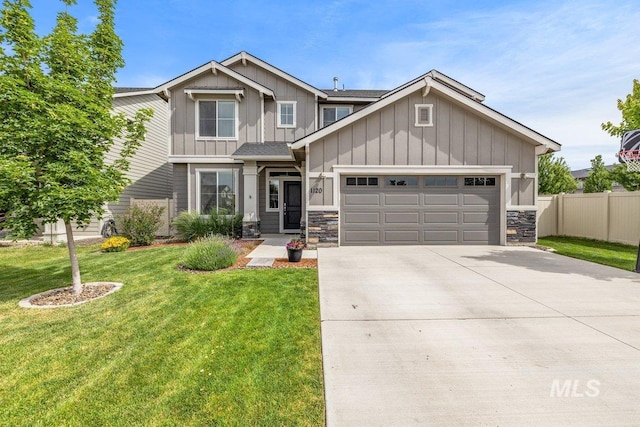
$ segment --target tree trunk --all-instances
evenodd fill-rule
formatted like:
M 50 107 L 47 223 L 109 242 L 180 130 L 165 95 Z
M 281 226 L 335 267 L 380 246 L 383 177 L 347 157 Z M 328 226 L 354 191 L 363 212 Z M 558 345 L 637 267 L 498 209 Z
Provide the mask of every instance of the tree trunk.
M 73 232 L 71 224 L 69 220 L 64 220 L 67 240 L 67 244 L 69 253 L 72 274 L 73 284 L 73 292 L 76 296 L 81 293 L 83 288 L 82 285 L 81 278 L 74 240 L 73 237 Z

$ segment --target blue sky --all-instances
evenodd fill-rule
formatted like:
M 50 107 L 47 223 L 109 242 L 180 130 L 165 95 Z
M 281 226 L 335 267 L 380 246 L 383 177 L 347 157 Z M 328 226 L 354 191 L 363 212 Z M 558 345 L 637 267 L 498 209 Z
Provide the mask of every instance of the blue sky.
M 154 86 L 211 60 L 219 61 L 245 50 L 319 88 L 332 88 L 332 78 L 337 75 L 346 88 L 390 89 L 435 68 L 486 95 L 485 104 L 561 143 L 561 154 L 572 168 L 584 168 L 595 155 L 602 154 L 607 163 L 614 163 L 619 143 L 601 130 L 600 124 L 606 121 L 621 122 L 616 102 L 631 91 L 633 78 L 640 78 L 640 1 L 566 1 L 466 1 L 363 0 L 291 1 L 120 0 L 117 9 L 117 30 L 124 43 L 125 68 L 117 75 L 120 86 Z M 49 33 L 61 4 L 54 0 L 32 0 L 37 29 L 41 33 Z M 96 12 L 90 0 L 81 0 L 69 11 L 80 20 L 80 29 L 88 33 L 94 25 Z

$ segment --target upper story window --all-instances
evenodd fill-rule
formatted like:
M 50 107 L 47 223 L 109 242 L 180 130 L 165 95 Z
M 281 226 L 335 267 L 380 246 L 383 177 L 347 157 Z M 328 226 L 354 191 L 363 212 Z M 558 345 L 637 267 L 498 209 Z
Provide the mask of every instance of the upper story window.
M 322 127 L 326 126 L 339 120 L 351 114 L 353 110 L 351 106 L 324 106 L 321 108 L 322 116 Z
M 197 116 L 196 120 L 197 128 L 196 130 L 198 138 L 230 138 L 235 139 L 237 134 L 237 105 L 235 100 L 198 100 L 196 108 Z
M 294 128 L 296 125 L 296 101 L 279 101 L 277 104 L 278 113 L 277 111 L 277 126 L 281 128 Z
M 416 104 L 415 107 L 415 127 L 424 127 L 433 126 L 433 104 Z

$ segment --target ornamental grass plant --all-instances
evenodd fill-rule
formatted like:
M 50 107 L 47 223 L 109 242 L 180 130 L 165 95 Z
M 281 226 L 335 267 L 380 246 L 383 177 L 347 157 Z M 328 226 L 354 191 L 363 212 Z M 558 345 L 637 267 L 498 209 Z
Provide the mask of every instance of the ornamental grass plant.
M 224 236 L 215 235 L 200 239 L 190 244 L 186 250 L 182 263 L 183 266 L 192 270 L 213 271 L 229 267 L 235 263 L 241 252 L 241 250 L 234 240 L 223 237 Z

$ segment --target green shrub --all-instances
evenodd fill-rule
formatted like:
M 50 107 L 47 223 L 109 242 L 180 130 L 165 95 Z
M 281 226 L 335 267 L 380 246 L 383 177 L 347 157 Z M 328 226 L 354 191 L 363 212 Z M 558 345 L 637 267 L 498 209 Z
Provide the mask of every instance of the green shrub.
M 196 270 L 212 271 L 228 267 L 234 264 L 237 259 L 240 252 L 239 248 L 235 245 L 233 240 L 228 239 L 221 236 L 210 236 L 196 241 L 190 244 L 186 249 L 182 264 L 185 268 Z
M 180 238 L 189 242 L 212 235 L 223 235 L 232 238 L 237 238 L 241 237 L 242 231 L 242 215 L 223 215 L 215 213 L 204 216 L 194 212 L 191 213 L 184 211 L 174 219 L 173 224 Z
M 144 246 L 149 245 L 154 241 L 157 231 L 161 224 L 161 217 L 164 211 L 163 207 L 156 206 L 148 204 L 141 204 L 128 207 L 124 214 L 120 215 L 119 219 L 121 230 L 121 234 L 128 238 L 131 242 L 131 246 Z

